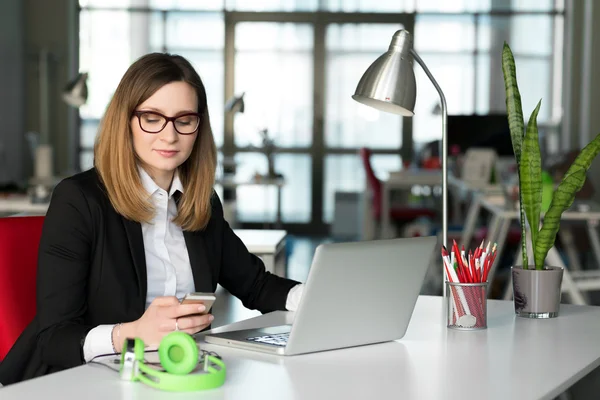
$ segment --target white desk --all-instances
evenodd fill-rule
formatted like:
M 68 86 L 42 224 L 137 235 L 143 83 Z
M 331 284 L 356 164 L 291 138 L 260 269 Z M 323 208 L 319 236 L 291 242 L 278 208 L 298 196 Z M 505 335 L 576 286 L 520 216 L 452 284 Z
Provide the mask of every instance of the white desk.
M 49 203 L 32 203 L 28 195 L 11 195 L 7 197 L 0 197 L 0 214 L 12 214 L 25 213 L 33 215 L 44 215 L 47 211 Z
M 600 270 L 581 270 L 576 252 L 572 245 L 573 239 L 568 227 L 563 223 L 567 221 L 586 223 L 588 233 L 598 268 L 600 268 L 600 240 L 597 230 L 597 226 L 600 219 L 600 205 L 592 201 L 576 200 L 571 207 L 563 212 L 561 216 L 561 227 L 558 234 L 565 243 L 569 266 L 565 265 L 558 251 L 554 246 L 549 250 L 546 263 L 550 265 L 558 266 L 564 268 L 563 279 L 563 291 L 568 292 L 574 304 L 587 304 L 586 294 L 581 291 L 600 290 Z M 492 214 L 492 219 L 487 240 L 498 243 L 497 252 L 501 256 L 504 248 L 508 231 L 511 221 L 519 221 L 520 216 L 519 211 L 516 207 L 507 208 L 504 202 L 494 201 L 493 197 L 482 197 L 479 198 L 479 204 Z M 494 263 L 489 275 L 491 280 L 494 275 L 497 263 Z M 505 298 L 510 298 L 512 291 L 511 286 L 505 291 Z M 519 247 L 515 259 L 520 261 L 514 265 L 520 265 L 521 256 Z M 544 216 L 542 212 L 541 217 L 542 221 Z
M 271 178 L 269 177 L 253 177 L 249 179 L 242 179 L 236 176 L 232 177 L 229 176 L 225 177 L 221 177 L 217 178 L 215 184 L 230 189 L 235 189 L 242 186 L 275 186 L 277 191 L 277 203 L 275 227 L 280 228 L 282 223 L 281 216 L 282 187 L 286 184 L 284 177 Z
M 235 233 L 247 247 L 248 251 L 260 257 L 263 261 L 267 271 L 285 277 L 285 240 L 288 233 L 284 230 L 264 230 L 234 229 Z
M 549 400 L 560 394 L 600 364 L 600 347 L 597 340 L 600 327 L 600 307 L 562 305 L 558 319 L 534 320 L 515 317 L 512 302 L 489 300 L 488 330 L 473 332 L 448 330 L 444 325 L 442 297 L 421 296 L 418 301 L 406 337 L 396 342 L 291 357 L 275 356 L 205 344 L 201 340 L 201 347 L 219 352 L 226 363 L 229 373 L 224 387 L 201 393 L 172 394 L 155 390 L 142 384 L 120 381 L 116 373 L 101 365 L 86 365 L 0 389 L 0 396 L 3 400 L 44 399 L 79 399 L 83 396 L 88 400 L 103 399 L 261 399 L 354 399 L 481 400 Z M 291 319 L 291 313 L 276 312 L 216 329 L 221 331 L 239 328 L 258 327 Z M 368 317 L 361 323 L 357 321 L 357 330 L 368 325 Z M 458 384 L 467 381 L 468 387 Z

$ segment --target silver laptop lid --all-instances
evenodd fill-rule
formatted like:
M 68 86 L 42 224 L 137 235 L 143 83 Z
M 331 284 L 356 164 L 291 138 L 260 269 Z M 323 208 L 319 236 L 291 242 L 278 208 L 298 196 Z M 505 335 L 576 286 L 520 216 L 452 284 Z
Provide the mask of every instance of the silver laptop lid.
M 344 243 L 323 244 L 317 248 L 286 348 L 285 353 L 290 355 L 395 340 L 404 336 L 428 268 L 433 260 L 438 241 L 436 236 Z

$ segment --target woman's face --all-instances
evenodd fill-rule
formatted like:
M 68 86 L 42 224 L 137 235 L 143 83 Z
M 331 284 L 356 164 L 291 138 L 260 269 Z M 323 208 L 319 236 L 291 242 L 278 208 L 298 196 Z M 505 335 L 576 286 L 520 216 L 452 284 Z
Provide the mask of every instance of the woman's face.
M 181 80 L 164 85 L 149 98 L 137 107 L 138 116 L 134 115 L 131 120 L 134 150 L 141 161 L 144 168 L 152 176 L 171 177 L 173 172 L 189 158 L 198 134 L 198 127 L 190 134 L 185 135 L 177 132 L 174 123 L 178 130 L 185 133 L 193 129 L 198 120 L 195 116 L 182 116 L 189 113 L 196 113 L 198 109 L 198 102 L 196 93 L 192 86 Z M 165 121 L 159 114 L 170 117 L 181 116 L 178 120 L 168 122 L 164 128 L 158 133 L 150 133 L 146 131 L 158 131 Z M 146 111 L 158 114 L 141 114 Z

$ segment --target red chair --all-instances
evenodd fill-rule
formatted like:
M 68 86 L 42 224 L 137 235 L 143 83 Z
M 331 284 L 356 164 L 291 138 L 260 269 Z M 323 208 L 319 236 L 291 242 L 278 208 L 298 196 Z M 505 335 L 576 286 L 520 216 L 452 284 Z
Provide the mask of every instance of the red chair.
M 34 318 L 36 311 L 36 279 L 38 248 L 45 216 L 27 216 L 25 217 L 12 217 L 0 218 L 0 361 L 4 358 L 21 333 Z
M 378 222 L 381 218 L 382 208 L 382 184 L 373 171 L 370 161 L 371 150 L 365 148 L 360 148 L 360 155 L 366 175 L 368 184 L 373 194 L 372 203 L 372 208 L 373 216 Z M 431 208 L 415 206 L 402 206 L 390 205 L 390 220 L 393 222 L 407 223 L 421 217 L 435 218 L 437 212 Z

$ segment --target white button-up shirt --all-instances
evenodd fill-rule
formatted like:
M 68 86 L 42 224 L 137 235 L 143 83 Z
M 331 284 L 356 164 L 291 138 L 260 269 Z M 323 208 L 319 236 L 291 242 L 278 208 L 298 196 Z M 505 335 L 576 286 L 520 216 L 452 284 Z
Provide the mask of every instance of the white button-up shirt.
M 177 207 L 173 195 L 178 191 L 183 193 L 183 186 L 177 174 L 174 177 L 169 192 L 159 187 L 152 179 L 145 170 L 139 168 L 142 184 L 151 197 L 152 202 L 155 208 L 155 215 L 151 222 L 141 224 L 144 244 L 147 275 L 147 286 L 146 309 L 155 298 L 161 296 L 175 296 L 181 299 L 188 293 L 195 291 L 193 277 L 188 253 L 184 238 L 182 228 L 171 222 L 177 216 Z

